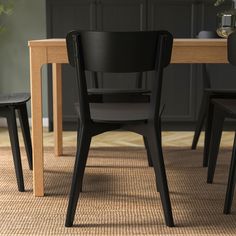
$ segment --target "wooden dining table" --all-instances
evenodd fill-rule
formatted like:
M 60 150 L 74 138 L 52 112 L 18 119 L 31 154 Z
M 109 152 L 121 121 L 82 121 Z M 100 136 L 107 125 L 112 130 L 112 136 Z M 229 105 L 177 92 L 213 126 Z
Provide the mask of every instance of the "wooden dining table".
M 30 73 L 31 95 L 32 136 L 33 158 L 33 192 L 35 196 L 44 196 L 44 169 L 43 146 L 42 104 L 42 82 L 41 69 L 44 64 L 52 64 L 53 96 L 53 116 L 54 138 L 54 148 L 55 156 L 59 156 L 63 155 L 62 130 L 62 82 L 61 67 L 63 63 L 68 63 L 66 44 L 65 39 L 44 39 L 40 40 L 30 40 L 28 43 L 30 54 Z M 228 63 L 227 56 L 227 43 L 226 39 L 174 39 L 172 54 L 171 63 Z

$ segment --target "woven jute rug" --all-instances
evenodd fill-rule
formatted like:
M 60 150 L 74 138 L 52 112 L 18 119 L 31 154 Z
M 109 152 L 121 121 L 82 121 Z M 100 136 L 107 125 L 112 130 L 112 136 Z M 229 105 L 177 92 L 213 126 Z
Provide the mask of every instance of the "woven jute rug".
M 11 151 L 7 148 L 0 147 L 0 235 L 136 235 L 236 235 L 236 196 L 233 204 L 231 215 L 223 215 L 223 209 L 231 150 L 227 149 L 222 149 L 220 154 L 215 177 L 214 184 L 206 184 L 206 168 L 202 168 L 202 148 L 192 152 L 189 147 L 175 148 L 164 148 L 164 154 L 174 218 L 176 227 L 172 228 L 165 227 L 159 193 L 156 192 L 153 168 L 148 167 L 145 149 L 139 148 L 124 148 L 120 147 L 108 148 L 92 148 L 90 151 L 84 180 L 83 191 L 79 200 L 73 228 L 65 228 L 64 225 L 74 160 L 75 148 L 66 148 L 64 157 L 54 157 L 52 148 L 45 148 L 45 197 L 35 198 L 32 193 L 32 172 L 28 170 L 27 160 L 23 149 L 23 164 L 26 190 L 23 194 L 17 191 Z

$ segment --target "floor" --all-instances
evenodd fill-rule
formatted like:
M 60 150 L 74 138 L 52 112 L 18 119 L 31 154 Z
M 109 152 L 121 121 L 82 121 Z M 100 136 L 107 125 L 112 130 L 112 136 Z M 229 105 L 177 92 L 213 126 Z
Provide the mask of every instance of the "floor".
M 91 146 L 94 147 L 100 147 L 104 146 L 108 147 L 115 146 L 143 146 L 143 141 L 141 136 L 130 132 L 120 131 L 112 132 L 108 132 L 97 136 L 93 138 Z M 163 143 L 164 146 L 191 146 L 193 136 L 193 132 L 168 132 L 164 131 L 163 133 L 162 131 Z M 76 145 L 76 132 L 63 132 L 63 146 L 67 147 L 67 146 L 71 147 Z M 225 147 L 232 147 L 234 132 L 224 132 L 222 138 L 221 146 Z M 6 128 L 0 128 L 0 147 L 6 146 L 10 146 L 8 132 Z M 53 146 L 54 142 L 53 137 L 53 133 L 46 130 L 48 129 L 44 129 L 44 146 Z M 204 139 L 204 133 L 202 132 L 199 143 L 198 147 L 203 147 Z M 22 136 L 19 128 L 19 133 L 20 145 L 23 146 L 22 140 Z
M 0 147 L 2 165 L 0 165 L 0 191 L 1 195 L 0 206 L 0 235 L 97 235 L 131 235 L 135 234 L 144 235 L 236 235 L 235 200 L 232 214 L 225 216 L 222 212 L 226 187 L 228 170 L 234 133 L 225 131 L 222 138 L 221 158 L 217 168 L 214 184 L 210 185 L 206 184 L 206 169 L 201 166 L 202 159 L 203 133 L 200 140 L 199 147 L 196 151 L 190 150 L 193 132 L 162 132 L 167 174 L 176 227 L 172 228 L 165 227 L 159 195 L 156 193 L 153 169 L 148 167 L 145 149 L 143 147 L 142 137 L 129 132 L 109 132 L 95 137 L 92 142 L 84 183 L 84 191 L 81 195 L 75 220 L 75 226 L 69 229 L 64 227 L 65 215 L 67 204 L 72 171 L 74 162 L 76 139 L 76 132 L 63 132 L 64 156 L 58 159 L 53 153 L 53 134 L 44 129 L 45 159 L 45 176 L 46 196 L 42 198 L 34 198 L 32 194 L 32 173 L 28 168 L 26 154 L 23 155 L 23 162 L 26 192 L 22 193 L 16 191 L 16 185 L 12 161 L 9 157 L 11 153 L 7 128 L 0 128 Z M 22 137 L 20 133 L 20 143 L 23 147 Z

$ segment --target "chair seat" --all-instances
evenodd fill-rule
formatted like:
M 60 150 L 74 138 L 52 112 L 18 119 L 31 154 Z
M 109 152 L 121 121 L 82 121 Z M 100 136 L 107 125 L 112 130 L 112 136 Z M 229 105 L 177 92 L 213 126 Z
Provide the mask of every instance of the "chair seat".
M 212 99 L 213 104 L 216 105 L 226 113 L 227 113 L 228 116 L 232 117 L 236 117 L 236 99 Z
M 144 121 L 148 119 L 149 104 L 147 103 L 91 103 L 90 106 L 90 111 L 92 120 L 100 122 L 124 122 L 131 121 L 129 122 L 136 121 Z
M 150 93 L 151 91 L 147 89 L 118 89 L 102 88 L 91 88 L 93 89 L 88 89 L 88 94 L 100 94 L 105 95 L 103 94 L 107 95 L 122 94 L 143 94 Z
M 0 95 L 0 106 L 19 105 L 26 102 L 30 99 L 30 94 L 28 93 L 13 93 L 11 94 L 4 94 Z

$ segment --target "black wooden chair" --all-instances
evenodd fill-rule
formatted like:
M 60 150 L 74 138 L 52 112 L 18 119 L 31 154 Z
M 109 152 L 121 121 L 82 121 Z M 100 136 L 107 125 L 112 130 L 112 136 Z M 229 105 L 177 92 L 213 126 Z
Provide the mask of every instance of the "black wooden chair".
M 14 163 L 17 182 L 18 186 L 18 190 L 22 192 L 24 191 L 24 184 L 20 152 L 18 136 L 16 120 L 16 112 L 17 110 L 21 126 L 24 141 L 30 170 L 32 170 L 32 149 L 30 133 L 29 127 L 27 110 L 26 103 L 30 98 L 30 95 L 27 93 L 16 93 L 12 94 L 8 94 L 0 95 L 0 117 L 6 117 L 10 139 Z
M 202 128 L 203 128 L 204 122 L 206 119 L 211 99 L 216 98 L 236 98 L 236 89 L 233 90 L 229 89 L 216 89 L 212 88 L 210 77 L 207 68 L 207 64 L 202 64 L 202 71 L 203 87 L 204 89 L 201 103 L 198 116 L 193 139 L 192 144 L 192 149 L 196 149 L 197 144 L 199 139 Z M 198 35 L 197 34 L 197 38 L 219 38 L 215 31 L 200 31 Z M 203 162 L 203 166 L 206 167 L 207 165 L 207 159 L 204 155 Z
M 122 102 L 150 102 L 150 95 L 151 91 L 149 89 L 143 88 L 143 73 L 141 72 L 136 73 L 136 79 L 134 88 L 127 89 L 125 88 L 103 88 L 99 85 L 98 74 L 97 72 L 90 72 L 90 73 L 92 80 L 92 88 L 88 88 L 89 101 L 92 102 L 97 103 L 106 102 L 110 102 L 112 103 L 117 102 L 121 103 Z M 147 154 L 148 165 L 151 167 L 153 166 L 152 161 L 150 155 L 150 151 L 148 147 L 147 139 L 143 136 L 143 140 L 144 144 Z M 78 115 L 79 113 L 79 104 L 75 102 L 75 109 L 77 113 Z M 71 33 L 76 34 L 80 33 L 79 32 L 79 31 L 71 31 Z M 72 49 L 72 47 L 68 47 L 68 51 Z M 164 109 L 164 106 L 161 112 L 162 113 Z
M 87 159 L 91 138 L 96 135 L 104 132 L 119 129 L 127 130 L 138 133 L 147 138 L 156 177 L 156 184 L 160 193 L 166 224 L 169 226 L 174 226 L 164 163 L 161 142 L 161 134 L 159 116 L 163 70 L 170 62 L 173 38 L 171 34 L 165 31 L 139 32 L 88 32 L 69 33 L 67 36 L 67 41 L 69 60 L 70 64 L 76 68 L 79 103 L 79 122 L 76 159 L 74 169 L 65 226 L 69 227 L 72 226 L 79 196 L 82 186 L 83 177 Z M 151 103 L 89 103 L 86 80 L 85 71 L 121 73 L 152 71 L 156 71 L 156 76 L 152 84 Z
M 207 64 L 202 64 L 202 71 L 203 87 L 204 89 L 201 103 L 197 120 L 193 139 L 192 144 L 192 149 L 196 149 L 200 134 L 207 116 L 209 106 L 211 99 L 216 98 L 236 98 L 236 89 L 216 89 L 212 88 L 212 86 L 210 76 L 207 69 Z M 219 37 L 215 31 L 200 31 L 198 35 L 197 34 L 197 38 L 210 38 L 219 38 Z M 207 165 L 207 154 L 205 154 L 203 160 L 203 166 L 206 167 Z M 209 141 L 205 139 L 205 143 Z
M 206 133 L 208 140 L 205 147 L 206 151 L 204 152 L 208 154 L 207 160 L 209 160 L 208 165 L 208 169 L 207 182 L 212 183 L 213 181 L 216 165 L 219 149 L 221 137 L 222 135 L 223 125 L 225 118 L 231 118 L 236 119 L 236 99 L 212 99 L 210 105 L 209 112 L 207 120 Z M 230 213 L 233 197 L 236 179 L 236 137 L 234 143 L 231 162 L 229 174 L 228 183 L 225 202 L 224 209 L 224 213 L 226 214 Z M 231 34 L 228 38 L 228 60 L 232 65 L 236 66 L 236 32 Z

